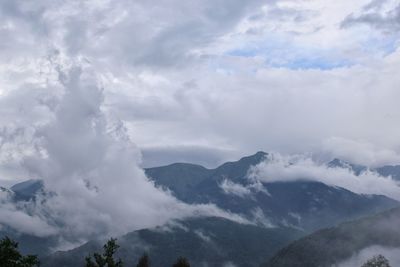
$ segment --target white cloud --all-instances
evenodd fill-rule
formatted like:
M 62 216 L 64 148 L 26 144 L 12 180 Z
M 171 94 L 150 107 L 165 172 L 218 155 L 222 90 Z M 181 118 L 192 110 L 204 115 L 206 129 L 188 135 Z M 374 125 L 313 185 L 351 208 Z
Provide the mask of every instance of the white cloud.
M 265 194 L 269 195 L 268 191 L 264 187 L 262 183 L 256 179 L 250 179 L 248 183 L 245 185 L 239 184 L 241 183 L 236 183 L 228 179 L 224 179 L 219 185 L 219 186 L 224 193 L 229 195 L 234 195 L 242 198 L 251 197 L 252 197 L 253 194 L 261 192 Z
M 200 229 L 196 229 L 195 231 L 194 229 L 194 232 L 199 238 L 205 242 L 209 243 L 213 243 L 212 237 L 206 233 L 205 234 L 204 230 Z
M 46 124 L 36 126 L 34 134 L 34 154 L 23 157 L 23 166 L 31 176 L 43 180 L 46 189 L 51 193 L 39 197 L 37 203 L 29 203 L 29 209 L 15 209 L 10 201 L 1 207 L 1 214 L 7 217 L 0 222 L 21 231 L 35 235 L 58 234 L 69 241 L 84 240 L 101 235 L 118 235 L 140 228 L 151 227 L 165 223 L 171 219 L 193 216 L 213 215 L 226 217 L 244 222 L 240 217 L 222 211 L 212 205 L 199 205 L 191 206 L 180 202 L 168 193 L 157 188 L 148 180 L 140 166 L 140 152 L 125 133 L 123 125 L 113 125 L 105 116 L 101 109 L 103 94 L 94 77 L 86 71 L 82 73 L 82 68 L 74 67 L 59 71 L 60 85 L 66 90 L 56 106 L 53 118 Z M 15 218 L 20 223 L 12 223 Z
M 279 154 L 271 154 L 265 161 L 252 168 L 250 175 L 253 179 L 258 179 L 263 183 L 274 182 L 301 181 L 300 180 L 321 182 L 328 185 L 341 187 L 359 194 L 374 194 L 385 195 L 395 199 L 400 200 L 400 185 L 390 177 L 384 177 L 370 171 L 362 172 L 359 176 L 347 168 L 332 168 L 316 162 L 309 157 L 303 155 L 289 156 L 283 156 Z
M 255 223 L 261 225 L 265 227 L 274 227 L 274 226 L 270 221 L 265 215 L 261 208 L 259 208 L 257 207 L 251 211 L 253 219 L 252 217 L 252 219 Z
M 29 215 L 23 211 L 17 210 L 11 205 L 2 203 L 2 207 L 0 210 L 0 224 L 10 226 L 15 229 L 22 233 L 33 235 L 41 237 L 45 237 L 57 234 L 58 232 L 56 228 L 46 223 L 44 219 L 39 217 L 36 215 Z
M 46 223 L 43 217 L 41 217 L 35 214 L 29 214 L 24 211 L 23 205 L 28 203 L 24 203 L 21 205 L 17 205 L 12 204 L 11 200 L 11 196 L 9 192 L 4 191 L 0 190 L 0 202 L 1 206 L 0 211 L 0 225 L 6 225 L 18 230 L 23 233 L 30 234 L 42 237 L 53 235 L 57 233 L 57 229 L 54 227 Z
M 199 147 L 231 151 L 227 158 L 260 150 L 274 150 L 286 152 L 319 152 L 324 142 L 333 137 L 369 142 L 379 150 L 392 150 L 398 152 L 399 143 L 397 137 L 400 131 L 396 119 L 399 114 L 397 106 L 399 57 L 397 35 L 358 27 L 341 28 L 340 24 L 349 14 L 363 12 L 370 0 L 344 1 L 242 1 L 158 2 L 153 9 L 154 1 L 38 1 L 34 5 L 20 1 L 0 1 L 3 20 L 0 27 L 9 40 L 0 49 L 0 89 L 2 93 L 1 120 L 12 120 L 17 116 L 28 121 L 44 119 L 47 111 L 43 109 L 9 115 L 17 103 L 2 105 L 16 88 L 23 88 L 17 96 L 22 105 L 35 99 L 31 84 L 36 83 L 41 88 L 55 79 L 50 62 L 59 61 L 89 62 L 105 87 L 105 111 L 123 119 L 130 135 L 140 147 L 164 148 Z M 250 55 L 233 55 L 232 51 L 247 51 Z M 382 12 L 393 9 L 394 5 L 388 2 Z M 162 158 L 151 165 L 166 162 Z M 22 97 L 23 89 L 28 95 Z
M 391 165 L 389 164 L 395 165 L 400 162 L 400 155 L 397 151 L 390 149 L 377 147 L 370 143 L 357 140 L 350 140 L 342 138 L 338 138 L 332 137 L 327 140 L 323 143 L 323 147 L 330 153 L 335 156 L 346 161 L 354 163 L 368 166 L 373 167 L 382 166 L 386 164 Z
M 226 194 L 230 194 L 244 198 L 250 196 L 252 193 L 250 189 L 240 184 L 236 183 L 233 182 L 227 179 L 224 179 L 219 186 L 223 191 Z

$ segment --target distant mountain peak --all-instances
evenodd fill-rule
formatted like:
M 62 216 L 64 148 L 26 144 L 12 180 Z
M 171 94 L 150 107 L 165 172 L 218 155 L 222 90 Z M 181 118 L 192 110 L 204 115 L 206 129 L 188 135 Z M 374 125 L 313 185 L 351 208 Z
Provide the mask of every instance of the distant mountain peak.
M 258 152 L 254 154 L 249 156 L 243 157 L 239 160 L 239 162 L 242 161 L 251 160 L 255 162 L 259 162 L 258 163 L 264 159 L 265 159 L 265 157 L 269 154 L 267 153 L 262 151 L 258 151 Z
M 26 190 L 26 189 L 31 187 L 32 186 L 37 184 L 38 185 L 42 183 L 42 181 L 40 180 L 34 179 L 30 179 L 16 184 L 11 187 L 11 190 L 16 191 Z
M 335 158 L 329 162 L 328 163 L 327 165 L 331 167 L 340 167 L 347 166 L 350 164 L 338 158 Z
M 207 168 L 201 165 L 193 163 L 181 162 L 175 162 L 177 163 L 173 163 L 163 166 L 147 168 L 144 169 L 161 168 L 166 168 L 164 167 L 171 168 L 192 168 L 207 169 Z
M 265 159 L 268 154 L 268 153 L 262 151 L 258 151 L 258 152 L 252 155 L 243 157 L 236 161 L 228 162 L 225 163 L 218 167 L 217 169 L 225 165 L 229 164 L 242 165 L 240 164 L 250 165 L 254 165 L 258 164 Z
M 10 188 L 16 195 L 18 200 L 19 199 L 24 200 L 28 200 L 34 197 L 39 191 L 43 189 L 44 185 L 42 180 L 31 179 L 26 181 L 18 183 L 14 185 Z

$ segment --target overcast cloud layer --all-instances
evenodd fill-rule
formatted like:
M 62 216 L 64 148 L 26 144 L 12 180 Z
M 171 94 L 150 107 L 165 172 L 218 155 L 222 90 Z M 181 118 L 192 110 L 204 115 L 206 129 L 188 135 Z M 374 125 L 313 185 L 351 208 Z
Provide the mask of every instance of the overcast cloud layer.
M 83 224 L 73 229 L 76 234 L 97 235 L 84 227 L 95 223 L 113 234 L 112 217 L 118 217 L 120 231 L 139 227 L 159 224 L 170 218 L 200 213 L 221 214 L 214 206 L 196 207 L 183 205 L 168 193 L 154 187 L 146 178 L 140 166 L 153 166 L 179 161 L 195 162 L 210 166 L 260 150 L 277 151 L 283 154 L 310 153 L 315 158 L 338 158 L 371 166 L 400 163 L 400 109 L 398 103 L 400 97 L 399 2 L 394 0 L 375 1 L 275 0 L 129 1 L 94 0 L 78 1 L 44 0 L 0 0 L 0 185 L 9 185 L 28 178 L 44 178 L 47 188 L 59 194 L 31 216 L 32 224 L 17 226 L 27 232 L 45 236 L 58 231 L 57 220 L 63 217 L 66 230 L 84 217 Z M 279 178 L 290 180 L 299 173 L 362 193 L 382 193 L 399 199 L 397 189 L 393 182 L 367 173 L 360 187 L 351 173 L 340 173 L 343 180 L 336 180 L 335 173 L 305 159 L 289 169 L 282 158 L 273 164 L 259 167 L 260 181 Z M 18 208 L 7 203 L 7 195 L 0 194 L 3 209 L 0 218 L 16 216 L 21 223 L 26 221 Z M 221 186 L 228 193 L 246 197 L 259 187 L 240 188 L 226 180 Z M 121 196 L 121 208 L 109 204 L 116 194 Z M 49 210 L 56 211 L 52 223 L 42 217 Z M 124 213 L 126 206 L 136 211 L 129 215 Z
M 0 32 L 2 39 L 0 50 L 0 78 L 1 146 L 5 148 L 0 157 L 2 180 L 21 177 L 15 155 L 9 155 L 9 149 L 17 144 L 20 149 L 28 133 L 26 122 L 47 120 L 49 115 L 42 105 L 43 101 L 51 105 L 51 96 L 40 94 L 40 88 L 53 78 L 52 61 L 89 64 L 100 78 L 104 88 L 106 112 L 121 119 L 127 126 L 129 134 L 144 153 L 144 166 L 153 166 L 178 161 L 195 161 L 212 167 L 223 161 L 260 150 L 289 153 L 309 152 L 340 157 L 369 165 L 400 163 L 398 118 L 400 111 L 397 104 L 399 77 L 397 73 L 400 64 L 399 39 L 399 3 L 393 0 L 377 1 L 364 0 L 350 1 L 299 0 L 203 1 L 55 1 L 41 0 L 33 2 L 0 0 Z M 366 149 L 361 152 L 350 147 Z

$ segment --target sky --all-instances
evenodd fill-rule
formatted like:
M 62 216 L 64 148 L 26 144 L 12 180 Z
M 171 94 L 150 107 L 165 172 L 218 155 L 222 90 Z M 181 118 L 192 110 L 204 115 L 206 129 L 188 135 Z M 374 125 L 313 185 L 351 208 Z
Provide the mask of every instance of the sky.
M 226 180 L 221 186 L 225 192 L 243 197 L 263 189 L 259 184 L 280 178 L 290 181 L 304 175 L 334 185 L 342 186 L 358 193 L 381 193 L 399 199 L 400 193 L 394 182 L 370 173 L 363 174 L 363 184 L 359 185 L 360 178 L 344 170 L 333 171 L 318 163 L 324 159 L 338 158 L 371 167 L 400 163 L 399 89 L 400 49 L 400 2 L 391 0 L 263 0 L 203 0 L 199 1 L 157 0 L 87 0 L 83 1 L 41 0 L 0 0 L 0 185 L 8 186 L 28 178 L 42 179 L 47 189 L 57 193 L 42 205 L 18 207 L 10 202 L 7 193 L 0 191 L 0 224 L 16 225 L 22 232 L 43 236 L 58 234 L 73 242 L 79 242 L 78 237 L 88 239 L 101 233 L 120 234 L 124 231 L 162 224 L 170 219 L 199 214 L 217 215 L 242 220 L 236 215 L 222 211 L 213 205 L 187 205 L 177 200 L 170 192 L 156 187 L 145 175 L 142 167 L 163 165 L 179 161 L 196 163 L 211 167 L 261 150 L 279 155 L 270 165 L 260 165 L 254 171 L 255 183 L 245 188 Z M 113 201 L 117 196 L 120 204 L 116 209 Z
M 399 46 L 400 6 L 399 1 L 383 0 L 327 1 L 323 0 L 209 1 L 109 1 L 105 0 L 69 1 L 40 0 L 35 2 L 0 0 L 0 7 L 0 116 L 1 173 L 2 179 L 18 178 L 19 159 L 30 151 L 33 129 L 52 118 L 52 108 L 62 92 L 46 89 L 57 81 L 57 68 L 75 65 L 83 66 L 93 73 L 104 91 L 104 102 L 101 107 L 108 116 L 123 123 L 130 137 L 139 148 L 142 156 L 141 166 L 156 166 L 179 161 L 199 163 L 212 168 L 222 162 L 261 150 L 283 153 L 310 153 L 317 156 L 336 157 L 368 165 L 396 164 L 400 162 L 399 120 L 400 110 L 397 103 L 400 95 L 398 70 L 400 62 Z

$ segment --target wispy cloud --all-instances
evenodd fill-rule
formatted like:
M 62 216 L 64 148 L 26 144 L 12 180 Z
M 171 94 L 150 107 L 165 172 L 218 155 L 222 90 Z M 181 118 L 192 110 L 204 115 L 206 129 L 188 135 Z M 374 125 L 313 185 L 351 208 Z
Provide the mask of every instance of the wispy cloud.
M 391 1 L 372 1 L 367 5 L 365 6 L 361 14 L 351 14 L 342 22 L 341 27 L 350 27 L 358 25 L 366 25 L 379 30 L 384 31 L 388 33 L 393 32 L 398 32 L 400 28 L 400 5 L 392 5 L 397 2 Z
M 258 179 L 264 183 L 275 182 L 300 181 L 314 181 L 321 182 L 328 185 L 341 187 L 359 194 L 372 194 L 385 195 L 395 199 L 400 200 L 400 185 L 390 177 L 383 177 L 378 174 L 368 170 L 357 175 L 350 169 L 338 167 L 330 167 L 325 164 L 316 162 L 309 157 L 302 155 L 288 156 L 284 156 L 275 153 L 270 155 L 265 161 L 252 168 L 250 175 L 253 179 Z

